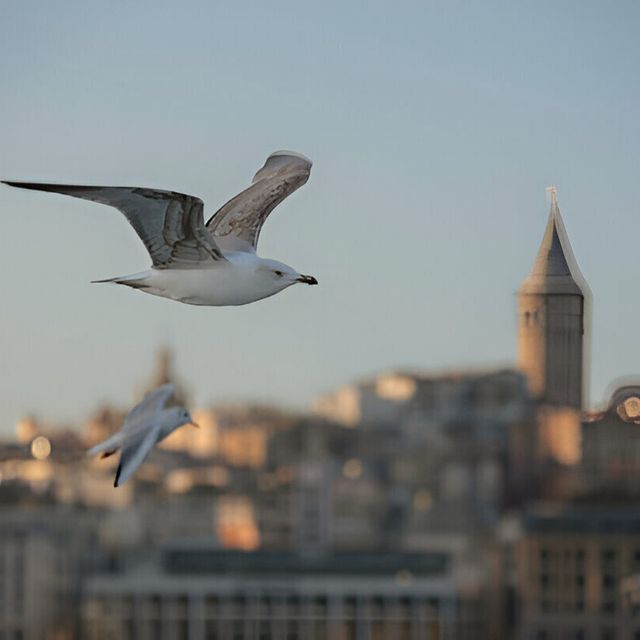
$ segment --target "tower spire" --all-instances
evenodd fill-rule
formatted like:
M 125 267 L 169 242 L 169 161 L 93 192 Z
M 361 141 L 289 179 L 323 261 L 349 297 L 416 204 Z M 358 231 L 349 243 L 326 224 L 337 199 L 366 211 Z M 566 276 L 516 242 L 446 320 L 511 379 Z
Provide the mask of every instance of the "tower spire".
M 575 260 L 558 206 L 556 185 L 546 188 L 552 200 L 547 225 L 532 270 L 521 286 L 518 293 L 519 321 L 519 366 L 528 376 L 531 390 L 547 403 L 582 408 L 584 332 L 584 298 L 588 288 Z
M 554 184 L 552 184 L 545 189 L 549 193 L 551 201 L 551 210 L 558 210 L 557 191 L 557 186 Z
M 521 287 L 521 293 L 573 294 L 582 295 L 587 286 L 576 261 L 565 229 L 558 205 L 557 188 L 554 184 L 546 188 L 551 200 L 551 204 L 546 229 L 530 274 Z

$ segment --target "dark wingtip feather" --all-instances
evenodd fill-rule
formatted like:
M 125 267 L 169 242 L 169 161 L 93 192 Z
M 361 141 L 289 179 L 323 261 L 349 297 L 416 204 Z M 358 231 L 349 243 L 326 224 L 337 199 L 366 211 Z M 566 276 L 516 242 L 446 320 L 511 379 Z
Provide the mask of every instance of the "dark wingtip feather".
M 74 195 L 74 193 L 81 191 L 83 192 L 92 189 L 97 189 L 95 187 L 76 185 L 65 185 L 46 183 L 39 183 L 15 181 L 2 181 L 3 184 L 14 187 L 31 190 L 35 190 L 48 192 L 61 193 L 69 195 Z
M 119 485 L 119 480 L 121 473 L 122 469 L 122 465 L 121 462 L 118 466 L 114 482 L 114 487 L 118 487 Z
M 2 181 L 3 184 L 14 187 L 26 189 L 46 191 L 51 191 L 55 189 L 56 185 L 49 184 L 43 183 L 37 183 L 14 181 Z

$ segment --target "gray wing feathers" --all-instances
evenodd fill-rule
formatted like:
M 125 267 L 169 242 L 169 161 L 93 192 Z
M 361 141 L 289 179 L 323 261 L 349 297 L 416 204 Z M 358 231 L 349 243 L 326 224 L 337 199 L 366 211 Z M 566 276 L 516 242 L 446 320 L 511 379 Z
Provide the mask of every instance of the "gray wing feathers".
M 131 441 L 139 442 L 144 436 L 143 432 L 147 430 L 148 426 L 165 407 L 167 402 L 175 391 L 175 384 L 167 383 L 148 393 L 127 415 L 120 430 L 102 442 L 96 445 L 87 451 L 87 456 L 93 456 L 104 451 L 121 448 Z
M 100 187 L 14 182 L 5 183 L 21 188 L 59 193 L 115 207 L 123 213 L 147 248 L 155 267 L 190 267 L 202 262 L 223 259 L 220 251 L 213 238 L 205 229 L 203 219 L 203 203 L 199 198 L 175 192 L 144 188 L 124 187 Z
M 281 151 L 270 155 L 263 166 L 255 175 L 251 186 L 230 200 L 209 219 L 206 226 L 219 245 L 226 249 L 251 251 L 255 250 L 262 226 L 273 209 L 288 196 L 308 181 L 312 164 L 310 160 L 299 154 Z
M 151 419 L 164 408 L 167 402 L 175 391 L 175 385 L 171 383 L 167 383 L 148 393 L 126 416 L 122 430 L 124 432 L 130 431 L 143 422 Z
M 128 479 L 144 460 L 157 441 L 160 425 L 157 424 L 142 438 L 129 443 L 122 448 L 120 460 L 114 483 L 115 487 L 120 486 Z

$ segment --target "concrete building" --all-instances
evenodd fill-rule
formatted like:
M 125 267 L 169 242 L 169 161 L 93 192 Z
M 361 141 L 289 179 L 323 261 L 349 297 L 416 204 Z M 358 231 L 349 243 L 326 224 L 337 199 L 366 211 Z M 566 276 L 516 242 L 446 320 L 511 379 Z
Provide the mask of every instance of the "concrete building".
M 520 372 L 509 369 L 488 369 L 484 370 L 467 370 L 428 374 L 423 372 L 399 371 L 380 374 L 371 379 L 343 387 L 334 392 L 317 398 L 313 405 L 314 413 L 344 426 L 351 427 L 398 429 L 408 436 L 420 440 L 427 438 L 445 425 L 465 423 L 474 425 L 483 440 L 502 439 L 505 433 L 505 426 L 531 412 L 531 398 L 526 386 L 526 379 Z
M 69 640 L 78 637 L 77 623 L 79 618 L 78 601 L 80 578 L 88 549 L 95 549 L 98 513 L 72 509 L 51 509 L 46 507 L 9 509 L 4 507 L 0 519 L 0 638 L 10 640 Z
M 469 591 L 463 596 L 451 573 L 447 556 L 442 554 L 343 554 L 311 559 L 284 553 L 262 553 L 217 552 L 204 548 L 183 546 L 165 549 L 153 562 L 122 573 L 95 575 L 85 583 L 82 609 L 83 637 L 92 640 L 111 638 L 149 640 L 323 640 L 392 639 L 457 640 L 482 638 L 482 630 L 478 620 L 478 592 Z
M 640 426 L 638 422 L 640 414 L 640 385 L 629 385 L 617 389 L 612 394 L 607 407 L 602 411 L 588 413 L 582 424 L 582 455 L 580 463 L 581 477 L 584 491 L 611 495 L 640 496 Z
M 622 593 L 629 576 L 640 571 L 640 512 L 636 504 L 613 506 L 610 500 L 600 504 L 593 501 L 585 504 L 573 503 L 546 505 L 531 509 L 522 516 L 523 534 L 516 546 L 515 563 L 517 570 L 517 638 L 527 640 L 563 640 L 570 638 L 581 640 L 628 640 L 640 638 L 640 608 Z
M 518 361 L 520 369 L 527 375 L 532 393 L 548 404 L 582 408 L 585 383 L 584 371 L 585 331 L 585 303 L 590 304 L 589 289 L 575 261 L 561 217 L 554 188 L 551 188 L 552 204 L 545 233 L 531 272 L 518 291 Z

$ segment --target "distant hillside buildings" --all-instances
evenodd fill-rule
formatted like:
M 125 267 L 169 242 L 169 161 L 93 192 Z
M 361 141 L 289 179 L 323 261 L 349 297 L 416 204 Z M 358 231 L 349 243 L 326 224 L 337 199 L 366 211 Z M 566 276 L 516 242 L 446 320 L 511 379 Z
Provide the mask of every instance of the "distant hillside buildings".
M 120 427 L 122 408 L 102 406 L 79 431 L 55 429 L 31 417 L 18 424 L 17 441 L 0 448 L 0 638 L 115 638 L 308 640 L 441 640 L 625 640 L 640 637 L 640 550 L 637 503 L 640 496 L 640 386 L 629 385 L 614 391 L 606 408 L 583 413 L 587 372 L 589 290 L 573 258 L 553 192 L 549 219 L 534 266 L 518 293 L 518 368 L 430 373 L 402 370 L 380 374 L 317 398 L 310 413 L 294 414 L 267 407 L 213 407 L 193 412 L 202 428 L 178 430 L 150 455 L 131 481 L 117 491 L 111 487 L 116 459 L 86 461 L 84 450 Z M 162 349 L 149 386 L 175 381 L 170 350 Z M 182 402 L 189 393 L 178 384 Z

